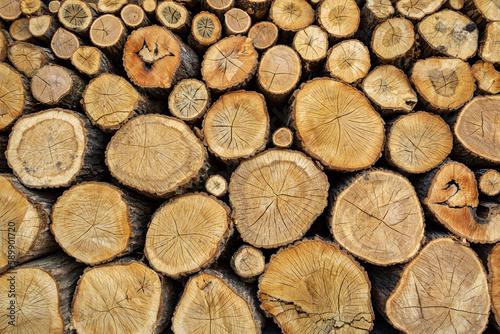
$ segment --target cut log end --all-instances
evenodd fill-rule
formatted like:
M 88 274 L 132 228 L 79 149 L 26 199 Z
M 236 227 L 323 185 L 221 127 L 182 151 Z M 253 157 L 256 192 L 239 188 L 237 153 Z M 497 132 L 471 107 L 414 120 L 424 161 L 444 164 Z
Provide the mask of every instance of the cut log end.
M 74 99 L 70 95 L 75 93 L 74 89 L 81 82 L 75 82 L 72 72 L 66 68 L 58 65 L 46 65 L 36 72 L 31 81 L 31 91 L 34 98 L 41 103 L 51 106 L 59 105 L 66 98 Z M 65 105 L 68 107 L 73 107 L 70 105 Z M 76 95 L 74 98 L 79 99 Z M 78 88 L 83 89 L 83 86 Z
M 95 47 L 89 46 L 81 46 L 75 50 L 71 57 L 71 62 L 76 69 L 80 72 L 88 76 L 92 77 L 96 76 L 104 71 L 109 69 L 103 67 L 103 61 L 105 57 L 99 49 Z
M 1 317 L 0 324 L 3 333 L 10 334 L 19 333 L 42 332 L 46 331 L 56 334 L 64 334 L 64 323 L 60 308 L 59 293 L 57 283 L 49 273 L 44 270 L 36 268 L 18 268 L 0 275 L 0 293 L 4 296 L 0 302 L 4 316 Z
M 413 173 L 421 173 L 426 172 L 438 166 L 450 154 L 453 147 L 453 136 L 449 127 L 442 118 L 437 115 L 425 112 L 418 112 L 402 116 L 395 121 L 389 131 L 386 147 L 386 156 L 388 161 L 393 165 L 406 172 Z
M 210 176 L 207 180 L 205 184 L 205 188 L 207 192 L 214 196 L 219 197 L 223 196 L 227 193 L 228 187 L 227 181 L 226 180 L 223 176 L 216 174 Z
M 121 60 L 123 52 L 123 48 L 128 33 L 122 21 L 117 17 L 111 14 L 106 14 L 97 18 L 91 25 L 89 34 L 91 42 L 104 50 L 111 56 Z
M 294 32 L 305 28 L 313 23 L 315 19 L 315 11 L 306 0 L 277 0 L 272 3 L 270 10 L 270 18 L 276 26 L 285 31 Z
M 473 2 L 475 6 L 479 11 L 483 17 L 487 19 L 489 21 L 500 21 L 500 6 L 497 1 L 485 0 L 474 0 Z
M 373 326 L 374 316 L 370 300 L 370 285 L 367 275 L 357 262 L 333 244 L 319 239 L 298 242 L 292 246 L 280 251 L 272 257 L 264 273 L 259 280 L 259 290 L 258 294 L 261 301 L 261 308 L 274 319 L 284 332 L 292 334 L 329 332 L 334 331 L 339 327 L 349 333 L 364 333 L 370 331 Z
M 20 41 L 28 41 L 32 40 L 33 36 L 29 30 L 29 19 L 25 18 L 21 18 L 13 22 L 9 28 L 9 33 L 13 40 Z
M 126 250 L 131 232 L 131 228 L 127 204 L 123 199 L 119 190 L 112 186 L 106 184 L 90 182 L 77 185 L 66 191 L 58 200 L 53 208 L 51 230 L 60 246 L 71 256 L 81 262 L 92 265 L 109 261 Z
M 22 76 L 8 65 L 4 63 L 0 63 L 0 131 L 4 131 L 9 128 L 14 122 L 23 112 L 28 101 L 26 99 L 27 93 L 25 90 Z
M 373 51 L 383 63 L 403 57 L 412 50 L 415 43 L 415 36 L 413 24 L 408 20 L 401 18 L 391 18 L 376 27 L 373 33 L 372 42 L 371 42 Z
M 239 8 L 232 8 L 224 14 L 224 24 L 226 35 L 230 35 L 245 34 L 247 33 L 251 26 L 251 19 L 248 13 Z
M 70 59 L 72 55 L 80 45 L 79 39 L 72 33 L 63 28 L 59 28 L 55 33 L 52 38 L 51 43 L 51 48 L 55 56 L 61 59 L 66 60 Z
M 119 11 L 123 6 L 127 4 L 127 0 L 98 0 L 97 3 L 97 10 L 101 13 L 115 13 Z
M 167 0 L 167 1 L 160 2 L 156 8 L 156 16 L 159 22 L 164 26 L 173 32 L 180 34 L 188 32 L 188 26 L 190 23 L 190 19 L 189 14 L 186 8 L 181 4 L 174 1 Z
M 20 7 L 21 11 L 24 15 L 28 17 L 33 16 L 38 16 L 43 15 L 46 10 L 46 8 L 44 4 L 41 0 L 22 0 L 24 1 L 20 1 Z
M 242 162 L 232 175 L 229 186 L 229 197 L 233 210 L 233 217 L 243 240 L 256 247 L 273 248 L 288 244 L 302 237 L 314 221 L 323 211 L 326 206 L 327 193 L 329 184 L 326 175 L 307 157 L 303 154 L 295 151 L 285 150 L 271 150 L 260 154 L 254 158 Z
M 149 22 L 143 9 L 139 6 L 135 4 L 127 4 L 121 11 L 120 16 L 122 20 L 127 27 L 131 29 L 135 29 L 141 27 L 146 26 Z
M 160 207 L 153 216 L 146 237 L 145 253 L 152 267 L 158 271 L 174 278 L 178 278 L 197 271 L 211 264 L 220 254 L 224 247 L 226 241 L 232 231 L 232 224 L 229 218 L 229 209 L 221 202 L 203 193 L 181 195 Z
M 436 331 L 478 334 L 483 332 L 487 325 L 490 306 L 486 273 L 478 257 L 471 249 L 456 242 L 449 238 L 440 238 L 429 243 L 421 252 L 405 269 L 395 290 L 386 303 L 386 312 L 389 319 L 395 327 L 407 333 L 426 331 Z
M 245 245 L 237 250 L 233 255 L 231 259 L 231 266 L 237 275 L 245 280 L 249 280 L 254 279 L 265 271 L 265 257 L 261 251 L 251 246 Z
M 340 79 L 348 83 L 353 83 L 360 80 L 365 77 L 371 67 L 369 49 L 358 40 L 347 40 L 333 46 L 330 51 L 326 63 L 326 70 L 332 77 Z
M 292 131 L 287 128 L 283 127 L 278 129 L 273 133 L 272 139 L 273 145 L 279 148 L 287 148 L 291 146 L 293 142 L 294 137 Z
M 481 47 L 480 52 L 480 57 L 485 61 L 496 63 L 500 63 L 500 22 L 491 22 L 486 26 L 485 39 Z M 500 7 L 499 9 L 499 20 L 500 18 Z
M 106 151 L 106 163 L 112 175 L 117 178 L 120 182 L 141 192 L 156 197 L 167 197 L 178 191 L 180 187 L 197 180 L 204 165 L 206 152 L 203 145 L 186 124 L 181 121 L 167 116 L 150 114 L 152 115 L 142 115 L 134 118 L 121 127 L 111 139 Z
M 265 50 L 269 48 L 275 44 L 278 38 L 278 29 L 274 23 L 266 21 L 262 21 L 252 26 L 249 31 L 248 36 L 252 41 L 253 45 L 256 49 L 261 51 Z
M 319 24 L 327 31 L 332 38 L 336 39 L 349 37 L 353 35 L 358 28 L 360 21 L 360 12 L 359 8 L 354 0 L 346 0 L 341 2 L 334 0 L 323 0 L 319 6 L 317 15 Z
M 19 18 L 22 14 L 20 6 L 21 1 L 19 0 L 2 0 L 1 2 L 0 13 L 0 19 L 10 22 L 15 20 Z
M 488 259 L 488 267 L 490 287 L 491 303 L 491 307 L 495 326 L 498 328 L 500 327 L 500 246 L 498 245 L 493 248 L 489 254 Z
M 57 0 L 51 0 L 48 5 L 48 9 L 52 16 L 53 15 L 57 15 L 58 12 L 60 8 L 61 4 L 61 2 Z
M 373 108 L 368 100 L 362 93 L 348 85 L 328 78 L 318 78 L 305 83 L 295 94 L 295 99 L 292 105 L 294 122 L 297 138 L 308 154 L 318 159 L 326 166 L 331 169 L 347 171 L 352 171 L 370 167 L 380 157 L 384 142 L 384 123 L 381 117 Z M 349 132 L 344 133 L 344 127 L 348 123 Z
M 475 79 L 480 90 L 486 93 L 491 94 L 496 94 L 500 93 L 500 72 L 496 70 L 493 64 L 489 62 L 485 62 L 480 60 L 472 66 L 472 71 Z
M 77 0 L 68 0 L 62 2 L 58 12 L 58 17 L 59 21 L 63 26 L 69 30 L 76 32 L 86 32 L 92 23 L 93 17 L 93 12 L 91 8 L 88 3 L 83 1 Z
M 424 0 L 399 0 L 396 5 L 397 10 L 403 15 L 413 20 L 420 20 L 425 16 L 434 13 L 438 9 L 444 4 L 445 0 L 432 0 L 428 1 Z
M 196 79 L 184 79 L 175 86 L 169 96 L 168 101 L 168 107 L 170 112 L 176 117 L 187 122 L 193 122 L 199 120 L 206 112 L 210 104 L 210 95 L 206 86 L 204 83 Z
M 328 36 L 326 32 L 319 27 L 313 25 L 299 31 L 296 34 L 293 41 L 293 46 L 294 48 L 305 62 L 318 62 L 322 60 L 326 57 L 328 48 Z
M 136 262 L 111 264 L 87 269 L 79 280 L 72 306 L 72 326 L 79 333 L 94 333 L 105 332 L 128 333 L 155 333 L 157 326 L 162 303 L 162 284 L 159 277 L 155 272 L 144 265 Z
M 209 46 L 213 44 L 219 40 L 222 34 L 222 26 L 219 20 L 215 14 L 208 12 L 202 11 L 196 15 L 193 19 L 192 26 L 192 37 L 197 45 L 199 49 L 204 49 Z
M 500 172 L 494 169 L 489 169 L 484 172 L 480 177 L 478 181 L 479 181 L 479 188 L 481 192 L 489 196 L 497 196 L 500 192 Z

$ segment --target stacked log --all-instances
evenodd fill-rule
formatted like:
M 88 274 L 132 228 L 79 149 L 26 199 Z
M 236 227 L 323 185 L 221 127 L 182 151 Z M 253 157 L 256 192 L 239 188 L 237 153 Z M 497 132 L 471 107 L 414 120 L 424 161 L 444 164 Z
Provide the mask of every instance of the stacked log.
M 127 334 L 236 333 L 480 333 L 500 328 L 500 9 L 498 0 L 0 0 L 0 333 L 123 333 Z

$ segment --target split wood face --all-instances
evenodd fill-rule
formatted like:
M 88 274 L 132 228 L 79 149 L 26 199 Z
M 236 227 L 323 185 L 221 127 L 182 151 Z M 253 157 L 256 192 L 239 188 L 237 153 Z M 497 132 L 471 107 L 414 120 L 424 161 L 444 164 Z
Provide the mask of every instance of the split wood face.
M 101 0 L 97 1 L 97 9 L 102 13 L 112 13 L 116 12 L 127 3 L 127 0 Z
M 162 273 L 175 278 L 194 272 L 212 263 L 219 254 L 223 247 L 226 239 L 230 236 L 231 223 L 229 216 L 229 209 L 219 201 L 212 197 L 200 193 L 198 194 L 190 194 L 178 197 L 160 207 L 153 216 L 146 237 L 145 253 L 152 267 Z
M 232 176 L 229 187 L 229 196 L 236 225 L 244 241 L 249 243 L 256 247 L 273 248 L 291 243 L 303 236 L 313 222 L 322 212 L 327 204 L 326 198 L 329 185 L 325 174 L 306 156 L 299 152 L 287 150 L 270 150 L 241 163 Z
M 181 186 L 186 184 L 196 178 L 204 165 L 206 152 L 203 145 L 186 124 L 179 120 L 162 115 L 142 115 L 132 119 L 118 130 L 109 143 L 106 152 L 106 163 L 112 175 L 116 177 L 120 182 L 137 190 L 152 196 L 165 197 L 176 191 Z
M 499 134 L 500 118 L 500 96 L 479 96 L 470 101 L 462 110 L 459 114 L 454 129 L 455 134 L 458 140 L 464 147 L 475 155 L 487 160 L 497 163 L 500 162 L 500 138 Z
M 153 333 L 156 328 L 158 316 L 161 308 L 162 292 L 161 282 L 158 276 L 154 271 L 139 263 L 134 262 L 130 263 L 119 263 L 92 267 L 86 270 L 78 283 L 72 306 L 72 326 L 81 334 L 102 333 L 122 333 L 126 334 L 141 333 Z
M 388 318 L 395 327 L 406 333 L 448 333 L 452 332 L 463 333 L 482 333 L 488 321 L 490 302 L 486 273 L 476 254 L 469 248 L 460 244 L 449 238 L 442 238 L 430 242 L 412 262 L 404 269 L 403 274 L 395 290 L 386 303 L 386 310 Z
M 264 273 L 259 280 L 259 298 L 261 302 L 261 307 L 268 315 L 273 317 L 275 321 L 285 333 L 295 334 L 304 333 L 318 334 L 335 332 L 350 333 L 366 333 L 372 329 L 374 316 L 370 300 L 370 284 L 364 270 L 349 256 L 332 243 L 317 239 L 299 242 L 273 255 Z
M 0 130 L 4 130 L 14 123 L 14 122 L 21 114 L 25 106 L 25 91 L 21 75 L 5 63 L 0 63 Z
M 193 277 L 188 281 L 181 299 L 176 309 L 172 322 L 172 329 L 175 334 L 188 333 L 243 333 L 254 334 L 261 333 L 258 329 L 252 312 L 247 301 L 232 288 L 224 279 L 217 275 L 209 273 L 202 273 Z
M 80 261 L 91 265 L 111 260 L 126 249 L 131 232 L 129 217 L 128 205 L 123 199 L 119 190 L 112 186 L 102 183 L 91 183 L 78 184 L 65 192 L 53 207 L 51 230 L 60 246 L 70 255 Z
M 45 111 L 25 116 L 16 123 L 12 130 L 6 154 L 7 159 L 11 168 L 22 183 L 27 186 L 36 188 L 47 187 L 59 187 L 69 185 L 81 169 L 87 147 L 87 134 L 82 119 L 73 112 L 61 109 L 50 109 Z
M 306 152 L 318 159 L 329 168 L 338 170 L 351 171 L 368 168 L 380 157 L 384 141 L 384 123 L 381 117 L 373 108 L 368 100 L 362 93 L 348 85 L 331 79 L 323 78 L 318 78 L 303 84 L 295 95 L 295 100 L 293 104 L 293 110 L 294 126 Z
M 28 253 L 33 246 L 42 229 L 48 222 L 46 213 L 34 203 L 26 198 L 26 196 L 17 189 L 8 178 L 0 174 L 0 227 L 1 235 L 0 264 L 0 272 L 4 271 L 9 265 L 9 262 L 16 263 L 21 258 Z M 15 246 L 10 248 L 11 252 L 13 250 L 14 254 L 9 254 L 9 244 Z M 13 258 L 9 258 L 9 255 L 13 255 Z M 5 328 L 1 324 L 0 328 Z
M 0 294 L 3 296 L 0 300 L 0 306 L 2 309 L 2 317 L 0 317 L 0 329 L 3 334 L 10 334 L 47 333 L 64 334 L 64 324 L 60 308 L 58 287 L 56 281 L 50 274 L 43 270 L 36 268 L 18 268 L 0 275 Z M 9 308 L 14 304 L 14 320 L 9 317 Z M 15 290 L 15 296 L 7 297 L 13 295 L 12 290 Z M 13 320 L 14 326 L 8 323 Z M 15 300 L 15 304 L 10 303 Z

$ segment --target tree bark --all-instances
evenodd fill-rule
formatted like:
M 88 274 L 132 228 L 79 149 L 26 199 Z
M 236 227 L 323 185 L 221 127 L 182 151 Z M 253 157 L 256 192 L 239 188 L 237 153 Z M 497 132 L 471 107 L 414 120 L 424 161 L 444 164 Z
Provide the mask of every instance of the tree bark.
M 102 161 L 105 144 L 101 132 L 91 126 L 89 122 L 80 114 L 67 110 L 56 108 L 25 116 L 17 121 L 11 133 L 6 154 L 7 161 L 21 183 L 31 188 L 49 188 L 66 187 L 73 183 L 88 180 L 97 180 L 104 175 L 104 167 Z
M 2 29 L 0 29 L 0 62 L 4 62 L 6 60 L 10 42 L 11 44 L 12 40 L 9 34 L 6 30 Z
M 395 11 L 391 1 L 389 0 L 367 0 L 362 9 L 360 16 L 360 20 L 363 24 L 360 25 L 356 34 L 357 38 L 361 40 L 364 44 L 369 45 L 371 41 L 373 32 L 377 26 L 388 19 L 393 15 Z
M 236 0 L 236 4 L 238 8 L 240 8 L 248 13 L 253 19 L 257 20 L 261 20 L 266 18 L 268 14 L 270 6 L 271 6 L 272 0 Z

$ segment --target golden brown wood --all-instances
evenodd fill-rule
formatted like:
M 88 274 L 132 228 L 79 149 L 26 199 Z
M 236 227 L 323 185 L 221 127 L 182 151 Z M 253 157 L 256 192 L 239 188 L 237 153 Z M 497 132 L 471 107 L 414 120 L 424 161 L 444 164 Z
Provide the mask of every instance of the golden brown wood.
M 160 2 L 156 8 L 156 17 L 159 22 L 164 26 L 173 32 L 179 35 L 183 35 L 187 34 L 190 28 L 191 18 L 186 8 L 181 4 L 174 1 L 168 0 L 166 1 Z
M 265 262 L 265 258 L 261 251 L 258 249 L 248 245 L 243 245 L 235 252 L 231 258 L 231 266 L 235 273 L 245 281 L 248 282 L 252 282 L 260 275 L 264 272 L 266 263 Z
M 309 3 L 305 0 L 274 0 L 271 5 L 269 16 L 272 22 L 279 28 L 289 34 L 305 28 L 313 23 L 315 19 L 315 12 Z
M 202 77 L 209 89 L 214 90 L 214 92 L 219 93 L 244 87 L 253 76 L 257 68 L 258 62 L 257 60 L 258 54 L 252 45 L 251 39 L 243 36 L 231 36 L 223 39 L 210 47 L 204 55 L 201 70 Z
M 67 29 L 74 32 L 79 33 L 83 33 L 87 31 L 90 27 L 93 20 L 94 12 L 91 7 L 87 2 L 79 0 L 66 0 L 62 2 L 58 12 L 58 18 L 60 23 Z
M 493 323 L 497 329 L 500 327 L 500 263 L 500 246 L 496 245 L 490 252 L 488 259 L 488 268 L 489 276 L 491 301 L 492 317 L 494 321 Z
M 47 44 L 50 42 L 53 36 L 57 30 L 59 26 L 55 18 L 49 15 L 40 15 L 42 16 L 37 16 L 29 18 L 29 23 L 28 28 L 30 32 L 34 37 Z
M 264 149 L 266 144 L 269 130 L 269 118 L 264 97 L 260 94 L 255 92 L 239 91 L 223 94 L 219 100 L 214 103 L 208 111 L 203 122 L 203 133 L 209 149 L 214 155 L 224 160 L 237 160 L 249 157 Z
M 362 84 L 362 88 L 367 97 L 372 101 L 374 106 L 380 113 L 385 115 L 397 112 L 402 112 L 407 113 L 412 111 L 418 101 L 417 96 L 410 83 L 406 75 L 403 71 L 392 65 L 382 65 L 377 67 L 365 77 Z
M 139 6 L 135 4 L 128 4 L 120 11 L 120 16 L 124 24 L 131 30 L 150 25 L 149 24 L 149 20 L 146 15 L 143 9 Z
M 367 0 L 361 11 L 360 25 L 358 29 L 358 36 L 364 43 L 369 44 L 374 30 L 376 26 L 387 20 L 389 17 L 393 15 L 395 11 L 391 1 L 389 0 Z
M 428 56 L 432 54 L 437 54 L 441 53 L 448 56 L 465 60 L 475 55 L 478 47 L 478 40 L 479 32 L 475 23 L 466 16 L 457 12 L 446 9 L 428 16 L 421 21 L 418 26 L 418 32 L 425 42 L 427 47 L 424 51 L 423 56 Z
M 451 9 L 459 11 L 460 10 L 464 7 L 464 0 L 449 0 L 449 5 Z
M 76 36 L 76 35 L 63 28 L 59 28 L 55 33 L 51 41 L 51 48 L 55 56 L 61 59 L 66 60 L 70 59 L 72 55 L 81 44 L 79 39 Z
M 205 84 L 199 80 L 190 78 L 192 79 L 185 79 L 179 82 L 173 89 L 168 98 L 168 107 L 173 116 L 187 122 L 194 122 L 202 118 L 210 106 L 210 94 Z
M 332 39 L 346 38 L 352 36 L 358 28 L 360 21 L 360 12 L 359 8 L 354 0 L 347 0 L 343 1 L 333 0 L 323 0 L 317 9 L 318 22 L 328 33 Z
M 205 188 L 207 192 L 214 196 L 219 197 L 223 196 L 227 193 L 228 187 L 228 185 L 226 179 L 222 176 L 218 174 L 215 174 L 210 176 L 207 180 L 205 184 Z
M 374 164 L 381 155 L 384 142 L 384 122 L 378 113 L 373 108 L 367 98 L 359 91 L 346 84 L 327 78 L 316 78 L 302 85 L 300 89 L 296 91 L 292 105 L 292 115 L 298 141 L 309 155 L 321 161 L 323 165 L 330 169 L 346 171 L 353 171 L 367 168 Z
M 392 123 L 388 131 L 386 147 L 385 152 L 387 161 L 392 165 L 408 173 L 421 173 L 426 172 L 436 167 L 443 162 L 446 157 L 450 154 L 453 147 L 453 136 L 449 127 L 443 119 L 437 115 L 425 112 L 417 112 L 408 114 L 400 117 Z
M 81 46 L 75 50 L 71 57 L 71 62 L 74 67 L 81 73 L 86 75 L 90 77 L 95 77 L 101 74 L 109 72 L 113 73 L 115 69 L 111 62 L 107 58 L 98 48 L 90 46 Z
M 482 60 L 494 63 L 500 63 L 500 22 L 490 22 L 486 27 L 485 38 L 483 42 L 480 49 L 480 56 Z
M 246 11 L 252 18 L 259 20 L 265 19 L 267 15 L 272 2 L 272 0 L 236 0 L 237 7 L 242 9 Z
M 371 46 L 373 51 L 383 64 L 388 63 L 404 68 L 408 66 L 408 62 L 415 45 L 415 36 L 413 24 L 408 20 L 401 18 L 391 18 L 376 27 L 372 37 Z
M 29 112 L 34 106 L 34 102 L 28 90 L 29 84 L 27 80 L 19 73 L 6 63 L 0 62 L 0 131 L 5 131 L 10 128 L 15 121 L 23 114 Z
M 433 13 L 441 7 L 445 2 L 445 0 L 399 0 L 396 5 L 398 12 L 410 19 L 415 20 L 421 20 L 425 16 Z
M 176 278 L 195 272 L 210 265 L 217 259 L 224 248 L 227 240 L 232 233 L 232 222 L 229 217 L 229 208 L 215 198 L 202 193 L 193 193 L 179 196 L 161 206 L 152 217 L 146 237 L 146 242 L 144 251 L 152 267 L 163 274 Z
M 253 45 L 257 50 L 262 51 L 272 46 L 277 42 L 278 36 L 278 29 L 274 23 L 267 21 L 262 21 L 252 26 L 249 31 L 248 36 L 252 41 Z
M 222 21 L 224 14 L 224 13 L 230 9 L 234 6 L 234 0 L 201 0 L 203 5 L 203 8 L 206 10 L 216 14 Z
M 112 14 L 106 14 L 97 18 L 92 24 L 90 28 L 90 33 L 89 33 L 91 42 L 96 46 L 100 48 L 111 57 L 117 60 L 122 60 L 124 46 L 128 36 L 128 32 L 121 20 Z
M 233 8 L 229 10 L 224 14 L 224 30 L 226 35 L 230 35 L 245 34 L 247 33 L 251 26 L 251 19 L 248 13 L 239 8 Z
M 374 316 L 370 299 L 370 283 L 366 273 L 361 266 L 348 255 L 334 244 L 319 239 L 298 242 L 288 248 L 282 249 L 272 256 L 266 270 L 259 280 L 259 290 L 258 295 L 261 302 L 261 308 L 274 319 L 284 332 L 289 334 L 330 332 L 361 333 L 369 332 L 373 326 Z
M 284 127 L 277 129 L 273 134 L 272 139 L 273 145 L 280 148 L 288 148 L 292 145 L 293 141 L 293 134 L 291 130 L 285 127 Z
M 480 91 L 489 94 L 496 94 L 500 92 L 500 72 L 496 70 L 493 64 L 489 62 L 485 62 L 479 59 L 472 67 L 472 72 L 477 84 Z
M 298 53 L 302 59 L 304 73 L 306 76 L 313 74 L 318 70 L 327 54 L 328 48 L 328 34 L 318 26 L 312 25 L 297 32 L 293 40 L 293 47 Z
M 296 151 L 275 149 L 264 152 L 251 159 L 243 161 L 232 175 L 229 186 L 229 197 L 237 229 L 244 241 L 256 247 L 263 248 L 274 248 L 288 244 L 302 237 L 314 221 L 322 212 L 326 206 L 327 193 L 329 184 L 326 176 L 309 157 L 302 153 Z
M 29 30 L 29 19 L 25 18 L 21 18 L 16 20 L 11 24 L 9 29 L 9 33 L 12 39 L 16 41 L 29 41 L 33 40 L 33 36 Z
M 204 167 L 206 150 L 201 142 L 186 124 L 179 120 L 162 115 L 150 114 L 133 118 L 118 130 L 109 143 L 106 152 L 106 163 L 112 175 L 122 183 L 150 196 L 167 197 L 180 190 L 184 187 L 188 187 L 197 181 Z
M 7 57 L 8 53 L 9 45 L 12 41 L 12 40 L 9 34 L 6 30 L 0 29 L 0 62 L 4 62 Z
M 98 0 L 97 3 L 97 10 L 101 13 L 117 13 L 121 8 L 127 4 L 127 0 Z
M 411 80 L 422 97 L 430 106 L 430 108 L 439 112 L 446 112 L 458 109 L 471 99 L 475 89 L 475 85 L 470 66 L 465 62 L 459 59 L 434 57 L 418 60 L 414 65 L 411 76 Z
M 46 5 L 41 1 L 43 0 L 22 0 L 20 3 L 20 7 L 22 14 L 29 18 L 29 17 L 34 16 L 39 16 L 43 15 L 47 13 L 47 9 Z
M 128 38 L 123 51 L 123 64 L 128 76 L 133 83 L 140 87 L 147 89 L 148 92 L 160 97 L 166 98 L 166 93 L 180 80 L 191 77 L 195 77 L 198 70 L 199 63 L 198 58 L 192 49 L 187 46 L 175 35 L 164 27 L 156 26 L 148 26 L 134 30 Z
M 48 9 L 51 15 L 56 16 L 60 8 L 61 4 L 61 2 L 57 0 L 53 0 L 48 3 Z
M 0 0 L 0 19 L 4 20 L 8 22 L 13 21 L 17 19 L 22 15 L 20 6 L 21 0 Z
M 500 172 L 495 169 L 482 169 L 475 173 L 477 180 L 479 184 L 479 190 L 484 194 L 491 196 L 497 196 L 500 192 Z
M 219 20 L 215 14 L 206 11 L 202 11 L 193 18 L 191 32 L 189 39 L 190 44 L 198 51 L 204 53 L 208 47 L 216 42 L 221 38 L 222 34 L 222 26 Z
M 368 48 L 359 41 L 357 40 L 346 40 L 334 45 L 330 50 L 326 62 L 326 71 L 331 76 L 342 80 L 348 83 L 354 83 L 359 81 L 366 76 L 371 66 L 370 61 L 370 56 Z
M 473 3 L 481 15 L 488 21 L 499 21 L 500 19 L 500 7 L 498 3 L 499 2 L 487 0 L 474 0 Z
M 7 161 L 21 183 L 30 188 L 54 188 L 68 186 L 74 182 L 79 182 L 91 179 L 97 180 L 103 176 L 104 170 L 102 163 L 104 141 L 101 133 L 96 129 L 80 114 L 65 109 L 51 109 L 24 116 L 16 122 L 11 133 L 6 154 Z
M 21 42 L 18 41 L 10 44 L 8 52 L 8 58 L 12 65 L 19 71 L 29 78 L 33 77 L 38 70 L 49 63 L 51 61 L 55 59 L 49 49 L 39 47 L 29 43 Z

